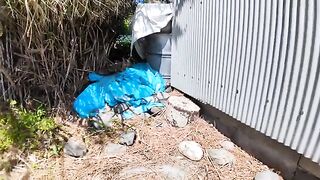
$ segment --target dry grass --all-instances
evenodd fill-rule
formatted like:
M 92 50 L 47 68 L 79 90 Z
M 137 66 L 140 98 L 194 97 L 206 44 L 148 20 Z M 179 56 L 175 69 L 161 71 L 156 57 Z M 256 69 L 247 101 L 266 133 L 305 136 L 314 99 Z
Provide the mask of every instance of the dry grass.
M 234 166 L 218 166 L 210 161 L 207 154 L 201 161 L 197 162 L 191 161 L 182 156 L 179 152 L 177 147 L 180 142 L 184 140 L 193 140 L 199 142 L 205 150 L 211 148 L 220 148 L 219 142 L 228 139 L 220 133 L 210 124 L 200 118 L 190 124 L 184 128 L 176 128 L 167 123 L 163 116 L 159 116 L 151 119 L 143 119 L 139 118 L 127 122 L 137 130 L 138 134 L 138 138 L 135 144 L 127 149 L 126 154 L 111 158 L 107 157 L 104 153 L 104 148 L 108 142 L 117 142 L 117 136 L 112 137 L 97 135 L 92 135 L 88 136 L 84 130 L 75 130 L 76 128 L 71 128 L 74 134 L 85 136 L 88 144 L 89 154 L 82 158 L 77 158 L 66 157 L 48 159 L 45 163 L 41 163 L 40 169 L 34 170 L 32 176 L 36 179 L 166 179 L 155 170 L 158 166 L 166 164 L 181 167 L 188 172 L 190 179 L 252 179 L 257 172 L 268 169 L 268 167 L 264 165 L 237 146 L 233 152 L 236 158 L 236 162 Z M 125 169 L 133 169 L 136 168 L 146 168 L 147 170 L 139 174 L 123 174 Z
M 113 63 L 107 58 L 118 26 L 124 16 L 130 11 L 131 5 L 131 0 L 17 0 L 5 0 L 0 2 L 0 36 L 2 36 L 0 43 L 0 93 L 1 99 L 18 99 L 27 104 L 31 100 L 41 101 L 51 107 L 61 107 L 77 93 L 82 88 L 85 83 L 86 75 L 87 71 L 93 71 L 99 68 L 105 68 L 107 64 Z

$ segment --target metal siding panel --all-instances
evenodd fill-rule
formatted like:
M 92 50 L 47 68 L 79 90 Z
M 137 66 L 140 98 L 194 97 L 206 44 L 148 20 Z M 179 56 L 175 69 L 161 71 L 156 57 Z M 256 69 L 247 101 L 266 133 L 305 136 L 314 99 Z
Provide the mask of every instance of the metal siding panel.
M 285 97 L 284 90 L 284 86 L 286 82 L 287 71 L 288 67 L 288 59 L 286 58 L 289 46 L 290 40 L 289 36 L 290 36 L 291 25 L 290 21 L 291 19 L 290 10 L 290 1 L 284 1 L 284 7 L 283 28 L 282 41 L 281 39 L 282 45 L 280 51 L 280 55 L 279 57 L 281 62 L 279 68 L 279 74 L 275 76 L 278 77 L 277 85 L 276 86 L 278 90 L 277 93 L 277 97 L 274 102 L 274 107 L 272 112 L 271 119 L 275 119 L 272 124 L 269 125 L 270 129 L 268 129 L 270 133 L 271 134 L 267 133 L 267 135 L 270 135 L 275 140 L 278 133 L 281 121 L 277 121 L 275 120 L 279 118 L 279 111 L 280 109 L 283 113 L 285 99 L 282 99 Z
M 270 55 L 271 61 L 271 71 L 269 75 L 269 78 L 267 87 L 267 102 L 268 102 L 265 108 L 264 109 L 262 123 L 262 127 L 261 132 L 266 133 L 268 126 L 275 120 L 270 120 L 270 114 L 273 106 L 272 103 L 274 101 L 275 95 L 275 91 L 274 93 L 275 88 L 276 78 L 276 72 L 278 72 L 278 65 L 280 61 L 279 60 L 277 56 L 279 52 L 280 41 L 282 34 L 282 16 L 280 16 L 282 13 L 282 2 L 278 1 L 276 1 L 276 17 L 275 22 L 276 22 L 274 38 L 273 47 L 272 51 Z
M 240 13 L 239 6 L 240 1 L 232 1 L 233 3 L 233 9 L 231 10 L 233 13 L 232 24 L 233 24 L 231 48 L 230 49 L 230 65 L 229 78 L 227 81 L 228 85 L 226 103 L 226 111 L 229 115 L 230 114 L 232 113 L 231 104 L 232 106 L 231 102 L 233 97 L 233 93 L 235 93 L 233 84 L 234 84 L 235 75 L 234 77 L 236 62 L 236 56 L 238 40 L 239 24 Z
M 298 152 L 302 153 L 307 150 L 306 149 L 308 144 L 307 143 L 308 139 L 306 138 L 315 131 L 311 128 L 314 123 L 314 118 L 310 119 L 311 109 L 313 104 L 315 104 L 314 99 L 316 90 L 315 88 L 317 85 L 317 81 L 319 72 L 317 73 L 318 68 L 317 66 L 318 62 L 314 60 L 317 55 L 318 52 L 320 47 L 319 48 L 316 44 L 316 39 L 320 37 L 316 37 L 317 16 L 316 15 L 317 11 L 317 7 L 314 1 L 310 1 L 310 7 L 312 8 L 312 12 L 309 17 L 312 17 L 312 22 L 309 23 L 313 26 L 311 27 L 310 28 L 310 34 L 309 38 L 310 44 L 310 51 L 308 59 L 309 59 L 308 73 L 307 78 L 307 83 L 305 86 L 305 90 L 304 97 L 305 95 L 305 100 L 302 106 L 302 109 L 306 112 L 305 115 L 305 123 L 304 121 L 302 132 L 304 132 L 300 137 L 296 137 L 298 142 L 301 142 L 298 146 Z M 308 84 L 311 83 L 310 85 Z
M 235 113 L 236 111 L 237 100 L 239 96 L 238 84 L 239 80 L 239 75 L 241 60 L 241 50 L 243 39 L 244 30 L 245 24 L 244 26 L 245 21 L 244 20 L 246 16 L 245 15 L 245 1 L 243 0 L 241 0 L 239 4 L 239 16 L 238 20 L 239 22 L 239 26 L 238 24 L 239 31 L 237 39 L 238 39 L 236 52 L 235 59 L 236 62 L 235 63 L 234 78 L 232 84 L 232 89 L 234 89 L 234 93 L 232 97 L 231 98 L 231 111 L 230 115 L 234 117 L 236 117 Z
M 304 48 L 305 49 L 303 58 L 300 60 L 303 61 L 303 66 L 301 78 L 301 84 L 299 87 L 301 90 L 299 95 L 301 96 L 301 100 L 299 104 L 300 116 L 298 120 L 297 126 L 295 127 L 297 130 L 294 135 L 292 139 L 291 145 L 295 150 L 298 146 L 299 141 L 300 143 L 300 138 L 303 134 L 303 128 L 306 124 L 306 116 L 305 111 L 308 109 L 303 108 L 306 101 L 310 100 L 307 95 L 307 91 L 310 83 L 310 78 L 311 68 L 312 62 L 310 58 L 312 51 L 311 53 L 312 48 L 312 44 L 314 44 L 313 40 L 315 40 L 313 31 L 313 27 L 314 23 L 313 20 L 314 14 L 313 9 L 314 11 L 314 6 L 313 1 L 306 1 L 307 4 L 306 13 L 307 18 L 306 19 L 305 33 L 306 33 L 305 37 L 305 41 Z M 298 149 L 297 152 L 302 153 Z
M 222 111 L 226 112 L 226 107 L 225 103 L 227 94 L 226 95 L 227 85 L 226 81 L 228 74 L 228 70 L 229 62 L 228 55 L 229 49 L 230 37 L 232 37 L 231 32 L 231 12 L 232 14 L 231 7 L 231 0 L 227 0 L 227 9 L 226 31 L 224 48 L 223 55 L 223 63 L 222 78 L 221 85 L 222 83 L 221 92 L 221 98 L 222 96 L 221 103 Z
M 207 71 L 208 58 L 209 56 L 208 49 L 208 45 L 210 42 L 209 40 L 210 36 L 208 32 L 209 25 L 210 23 L 209 21 L 211 20 L 209 14 L 210 2 L 212 1 L 203 1 L 202 4 L 205 13 L 203 18 L 205 19 L 204 26 L 203 40 L 204 42 L 202 43 L 203 45 L 202 49 L 203 53 L 203 55 L 201 59 L 201 74 L 200 78 L 201 84 L 201 99 L 205 99 L 207 98 L 206 94 L 207 86 L 207 75 L 206 77 Z
M 265 33 L 263 39 L 264 40 L 262 53 L 261 62 L 262 67 L 260 71 L 261 75 L 262 75 L 258 85 L 259 90 L 258 97 L 259 95 L 258 101 L 255 107 L 253 118 L 255 118 L 256 122 L 255 129 L 260 130 L 261 128 L 262 121 L 262 117 L 263 113 L 262 112 L 266 105 L 266 84 L 268 81 L 267 77 L 269 77 L 270 69 L 270 62 L 268 59 L 270 53 L 269 53 L 272 48 L 271 47 L 271 39 L 272 29 L 274 29 L 274 21 L 272 21 L 272 16 L 274 12 L 274 10 L 272 6 L 272 1 L 264 1 L 266 2 L 265 9 L 265 28 L 264 26 Z
M 271 24 L 269 34 L 270 32 L 268 40 L 269 38 L 267 57 L 267 62 L 268 62 L 267 66 L 267 70 L 264 76 L 265 81 L 264 82 L 264 88 L 262 94 L 263 100 L 260 105 L 259 114 L 259 122 L 257 130 L 261 132 L 264 132 L 267 126 L 268 119 L 266 120 L 265 121 L 266 113 L 270 107 L 269 91 L 270 83 L 271 80 L 274 61 L 273 57 L 276 41 L 276 36 L 278 28 L 277 29 L 278 23 L 277 19 L 278 13 L 278 7 L 277 0 L 273 0 L 271 4 L 272 4 L 272 6 L 270 10 L 271 18 Z
M 247 102 L 246 100 L 247 94 L 247 92 L 248 84 L 252 82 L 248 82 L 250 69 L 251 64 L 250 61 L 250 57 L 252 48 L 254 32 L 254 21 L 256 17 L 255 16 L 255 8 L 256 0 L 250 0 L 249 5 L 249 9 L 250 13 L 249 14 L 248 35 L 246 40 L 247 42 L 245 48 L 244 47 L 245 52 L 243 57 L 245 63 L 243 69 L 240 70 L 243 71 L 242 76 L 240 94 L 240 103 L 238 111 L 239 118 L 241 122 L 245 123 L 247 119 L 244 119 L 244 108 Z
M 291 89 L 292 79 L 294 71 L 293 72 L 294 62 L 293 60 L 294 58 L 296 35 L 297 32 L 295 27 L 297 27 L 297 1 L 293 1 L 290 5 L 290 10 L 291 10 L 289 22 L 289 45 L 287 50 L 286 59 L 287 63 L 286 65 L 287 69 L 285 73 L 285 78 L 283 82 L 284 93 L 283 94 L 282 98 L 282 103 L 284 103 L 283 112 L 279 111 L 280 115 L 277 117 L 281 119 L 279 127 L 279 130 L 275 131 L 275 136 L 278 140 L 279 142 L 283 143 L 284 141 L 284 136 L 288 126 L 289 122 L 289 118 L 288 118 L 290 111 L 287 111 L 292 108 L 293 104 L 289 102 L 290 98 L 289 97 Z
M 254 128 L 256 127 L 257 123 L 257 114 L 258 108 L 257 104 L 259 104 L 262 88 L 262 75 L 264 72 L 264 67 L 262 67 L 265 62 L 265 58 L 263 58 L 263 51 L 265 46 L 265 42 L 267 38 L 265 38 L 267 33 L 266 32 L 267 27 L 266 26 L 266 15 L 267 1 L 261 1 L 260 4 L 259 9 L 260 7 L 259 12 L 261 12 L 259 23 L 259 40 L 257 44 L 258 46 L 257 52 L 255 58 L 254 56 L 254 61 L 256 61 L 256 65 L 255 69 L 256 71 L 253 82 L 255 88 L 253 90 L 252 89 L 253 93 L 251 96 L 254 100 L 250 101 L 250 110 L 249 112 L 251 116 L 250 126 Z M 257 61 L 255 60 L 257 59 L 261 59 L 261 61 Z
M 230 38 L 230 40 L 228 48 L 229 49 L 227 58 L 229 61 L 227 64 L 229 65 L 228 72 L 227 71 L 228 78 L 226 78 L 226 83 L 225 81 L 226 87 L 225 92 L 226 90 L 225 105 L 224 103 L 226 113 L 229 114 L 231 113 L 230 106 L 230 99 L 232 96 L 232 84 L 234 76 L 234 71 L 235 61 L 234 57 L 235 57 L 237 34 L 237 30 L 239 22 L 236 20 L 238 19 L 237 16 L 239 12 L 239 11 L 237 8 L 238 2 L 240 1 L 231 1 L 232 5 L 231 6 L 231 14 L 230 18 L 231 18 L 230 24 L 231 22 L 231 27 L 230 32 L 233 34 L 229 36 Z
M 295 58 L 295 72 L 293 75 L 293 80 L 294 78 L 292 89 L 295 91 L 291 92 L 294 94 L 293 99 L 293 107 L 290 111 L 291 113 L 289 117 L 289 128 L 288 128 L 285 136 L 285 140 L 284 144 L 287 146 L 290 146 L 292 142 L 294 134 L 295 134 L 297 129 L 296 128 L 298 124 L 297 120 L 299 119 L 300 115 L 300 109 L 299 104 L 301 100 L 302 96 L 300 92 L 301 76 L 302 74 L 304 53 L 305 49 L 304 50 L 305 45 L 306 37 L 305 39 L 306 33 L 306 28 L 305 30 L 307 14 L 306 13 L 306 3 L 301 1 L 297 1 L 299 2 L 298 8 L 299 12 L 298 32 L 297 35 L 298 36 L 297 47 Z
M 211 105 L 253 128 L 297 151 L 315 162 L 320 163 L 320 93 L 316 90 L 320 90 L 320 20 L 319 15 L 320 3 L 316 0 L 311 1 L 293 0 L 274 0 L 270 1 L 242 0 L 237 1 L 233 0 L 206 0 L 188 1 L 176 0 L 175 16 L 173 22 L 172 59 L 172 85 L 203 102 Z
M 317 112 L 319 112 L 319 105 L 320 93 L 316 93 L 320 88 L 320 81 L 319 77 L 320 73 L 320 31 L 316 31 L 320 28 L 320 18 L 317 17 L 318 13 L 317 12 L 320 8 L 320 3 L 319 3 L 315 0 L 316 5 L 313 7 L 317 8 L 315 10 L 316 26 L 314 30 L 316 34 L 315 39 L 314 53 L 312 58 L 313 60 L 317 65 L 313 66 L 316 67 L 316 72 L 312 73 L 313 75 L 314 73 L 314 81 L 311 95 L 312 99 L 309 104 L 309 108 L 307 114 L 308 123 L 307 128 L 304 135 L 303 140 L 301 147 L 306 147 L 306 154 L 305 152 L 306 157 L 311 157 L 313 153 L 313 149 L 319 148 L 316 145 L 316 137 L 320 137 L 319 118 L 318 119 L 319 115 Z
M 250 108 L 251 97 L 252 89 L 257 87 L 253 84 L 253 77 L 257 75 L 253 74 L 256 72 L 255 67 L 257 63 L 255 59 L 255 55 L 257 50 L 257 46 L 259 30 L 260 9 L 260 2 L 258 0 L 254 1 L 254 7 L 253 34 L 251 42 L 253 42 L 252 43 L 250 47 L 249 60 L 248 74 L 247 79 L 247 88 L 245 98 L 245 104 L 242 110 L 244 114 L 243 120 L 244 119 L 246 124 L 250 126 L 250 122 L 252 119 L 252 117 L 247 115 L 250 113 L 249 107 Z
M 282 14 L 282 16 L 278 16 L 279 24 L 279 30 L 277 36 L 277 42 L 278 42 L 274 52 L 274 58 L 277 62 L 276 63 L 275 62 L 276 66 L 274 69 L 275 70 L 273 73 L 273 78 L 271 82 L 271 87 L 269 87 L 271 91 L 271 93 L 269 97 L 271 96 L 271 101 L 270 106 L 272 107 L 269 112 L 267 115 L 268 120 L 268 124 L 265 132 L 267 136 L 271 136 L 273 126 L 275 122 L 274 116 L 275 118 L 276 108 L 274 108 L 275 107 L 279 99 L 280 89 L 279 87 L 283 73 L 284 63 L 282 58 L 281 60 L 281 55 L 283 48 L 284 50 L 283 46 L 285 46 L 285 43 L 284 38 L 286 37 L 287 27 L 286 29 L 285 13 L 285 9 L 284 4 L 285 6 L 285 1 L 283 0 L 281 1 L 277 1 L 279 2 L 278 6 L 279 10 L 279 14 Z
M 240 118 L 239 114 L 240 104 L 240 99 L 242 91 L 241 86 L 243 84 L 242 77 L 243 79 L 244 65 L 244 51 L 246 51 L 245 46 L 246 48 L 248 30 L 249 12 L 250 7 L 249 4 L 249 0 L 245 0 L 244 7 L 245 7 L 244 11 L 245 13 L 243 19 L 244 17 L 243 31 L 242 36 L 242 40 L 240 48 L 240 54 L 239 58 L 240 64 L 238 68 L 238 71 L 237 78 L 238 76 L 236 88 L 238 93 L 236 95 L 234 113 L 234 117 L 239 120 Z
M 200 90 L 199 83 L 199 61 L 201 52 L 201 38 L 203 35 L 202 33 L 201 35 L 202 25 L 201 21 L 204 20 L 200 17 L 203 13 L 200 6 L 200 2 L 198 1 L 194 1 L 195 3 L 194 2 L 196 9 L 195 8 L 197 20 L 196 32 L 194 35 L 196 40 L 195 57 L 192 62 L 193 62 L 193 70 L 194 84 L 190 84 L 190 86 L 192 85 L 196 85 L 192 87 L 193 91 L 193 94 L 195 94 L 195 98 L 199 98 L 199 88 Z M 198 35 L 200 32 L 200 38 Z M 188 76 L 189 75 L 185 76 L 188 77 Z

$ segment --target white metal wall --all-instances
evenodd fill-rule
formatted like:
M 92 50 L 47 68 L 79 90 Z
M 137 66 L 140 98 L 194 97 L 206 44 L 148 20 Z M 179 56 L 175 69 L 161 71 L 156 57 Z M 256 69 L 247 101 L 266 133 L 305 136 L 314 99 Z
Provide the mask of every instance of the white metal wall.
M 175 0 L 175 16 L 173 24 L 172 69 L 172 85 L 190 95 L 217 108 L 249 126 L 282 143 L 320 164 L 320 85 L 319 81 L 320 67 L 320 1 L 316 0 L 192 0 Z

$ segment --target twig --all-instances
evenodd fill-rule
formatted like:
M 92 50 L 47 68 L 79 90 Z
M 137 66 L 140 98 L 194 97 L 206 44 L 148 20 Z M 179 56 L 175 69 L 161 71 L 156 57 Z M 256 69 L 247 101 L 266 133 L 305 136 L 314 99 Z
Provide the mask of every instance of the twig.
M 212 161 L 208 155 L 206 159 L 210 162 L 218 176 L 219 180 L 221 179 L 221 176 L 218 170 L 215 165 Z

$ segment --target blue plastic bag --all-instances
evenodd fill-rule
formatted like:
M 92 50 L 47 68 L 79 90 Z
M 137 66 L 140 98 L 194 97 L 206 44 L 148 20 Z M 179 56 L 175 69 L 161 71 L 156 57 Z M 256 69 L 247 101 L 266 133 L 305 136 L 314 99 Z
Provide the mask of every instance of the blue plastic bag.
M 130 118 L 135 114 L 139 114 L 148 110 L 155 106 L 163 106 L 163 104 L 153 101 L 151 97 L 152 95 L 165 90 L 165 82 L 161 75 L 150 67 L 148 64 L 136 64 L 122 72 L 113 75 L 103 76 L 96 73 L 89 73 L 89 79 L 92 83 L 77 97 L 73 105 L 74 110 L 76 111 L 81 118 L 86 118 L 96 116 L 100 109 L 104 108 L 106 104 L 111 107 L 121 103 L 125 103 L 132 107 L 131 110 L 127 111 L 123 114 L 126 119 Z

